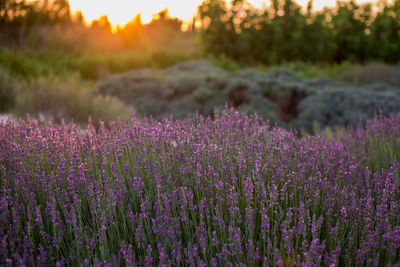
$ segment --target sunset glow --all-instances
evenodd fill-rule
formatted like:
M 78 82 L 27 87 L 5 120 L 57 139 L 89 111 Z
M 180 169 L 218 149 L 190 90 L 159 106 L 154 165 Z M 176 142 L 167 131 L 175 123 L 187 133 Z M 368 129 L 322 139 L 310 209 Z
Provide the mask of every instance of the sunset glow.
M 91 21 L 103 15 L 108 15 L 110 22 L 114 25 L 118 24 L 123 25 L 127 23 L 139 13 L 141 13 L 142 21 L 145 23 L 151 22 L 153 15 L 166 8 L 168 8 L 171 16 L 180 18 L 184 20 L 189 20 L 195 13 L 197 7 L 202 1 L 190 0 L 181 1 L 167 0 L 168 1 L 152 0 L 141 1 L 133 0 L 117 0 L 109 1 L 87 0 L 70 0 L 70 3 L 72 11 L 77 11 L 81 9 L 86 21 Z
M 166 8 L 168 8 L 171 16 L 180 18 L 185 21 L 188 21 L 192 18 L 196 11 L 197 6 L 203 1 L 199 0 L 147 0 L 143 1 L 135 0 L 116 0 L 110 1 L 88 0 L 70 0 L 72 12 L 81 10 L 87 22 L 89 22 L 103 15 L 108 15 L 109 20 L 114 26 L 119 25 L 123 25 L 127 23 L 139 13 L 141 13 L 143 22 L 147 23 L 151 21 L 153 15 Z M 319 10 L 326 6 L 334 6 L 337 0 L 314 0 L 314 9 Z M 262 7 L 265 3 L 269 4 L 269 1 L 257 0 L 250 0 L 248 1 L 257 7 Z M 298 3 L 304 6 L 307 4 L 308 0 L 297 0 Z M 370 2 L 369 0 L 358 0 L 359 3 Z

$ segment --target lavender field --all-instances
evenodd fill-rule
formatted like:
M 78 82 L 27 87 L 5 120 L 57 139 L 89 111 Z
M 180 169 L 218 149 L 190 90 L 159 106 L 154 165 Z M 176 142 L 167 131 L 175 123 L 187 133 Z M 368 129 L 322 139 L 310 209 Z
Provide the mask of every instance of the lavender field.
M 141 120 L 134 118 L 127 122 L 117 122 L 97 127 L 90 125 L 85 132 L 76 126 L 56 125 L 43 125 L 32 119 L 0 122 L 0 266 L 9 266 L 249 266 L 399 266 L 400 260 L 400 114 L 373 120 L 355 130 L 347 129 L 332 135 L 301 138 L 294 132 L 271 126 L 257 116 L 226 110 L 215 114 L 213 119 L 196 116 L 176 121 L 166 119 L 161 122 L 149 119 Z

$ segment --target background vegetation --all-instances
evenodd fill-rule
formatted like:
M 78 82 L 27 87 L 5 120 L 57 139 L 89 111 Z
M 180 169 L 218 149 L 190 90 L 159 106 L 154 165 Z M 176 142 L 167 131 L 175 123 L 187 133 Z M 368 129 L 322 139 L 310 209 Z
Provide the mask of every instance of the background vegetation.
M 242 69 L 235 71 L 227 71 L 214 65 L 207 61 L 194 61 L 186 63 L 181 63 L 163 70 L 149 69 L 133 71 L 103 79 L 98 85 L 99 91 L 104 95 L 115 96 L 129 106 L 134 106 L 139 114 L 145 115 L 160 119 L 171 116 L 177 119 L 183 119 L 189 114 L 199 113 L 212 116 L 215 108 L 222 109 L 227 105 L 242 110 L 259 113 L 259 115 L 283 126 L 301 128 L 311 131 L 315 122 L 322 126 L 351 126 L 355 127 L 363 120 L 370 118 L 379 113 L 386 115 L 399 111 L 400 95 L 400 87 L 398 81 L 400 70 L 386 65 L 370 64 L 352 69 L 343 73 L 335 73 L 335 79 L 327 77 L 303 77 L 288 69 L 272 68 L 268 71 L 251 68 Z M 386 69 L 383 73 L 379 73 L 379 69 Z
M 199 16 L 202 22 L 202 39 L 205 50 L 216 55 L 222 54 L 242 62 L 272 64 L 295 61 L 334 63 L 348 61 L 362 63 L 373 60 L 394 63 L 400 61 L 400 1 L 396 0 L 392 4 L 382 1 L 360 5 L 353 1 L 338 1 L 335 8 L 326 8 L 316 13 L 313 9 L 313 0 L 309 1 L 307 8 L 303 10 L 294 0 L 272 0 L 268 8 L 256 9 L 244 0 L 223 1 L 219 0 L 206 0 L 199 8 Z
M 123 27 L 113 28 L 106 15 L 87 25 L 81 13 L 72 14 L 67 1 L 25 1 L 3 0 L 0 5 L 0 112 L 11 112 L 18 116 L 28 113 L 42 118 L 58 121 L 62 118 L 85 123 L 90 114 L 96 119 L 111 120 L 117 117 L 126 118 L 133 109 L 141 116 L 150 115 L 159 120 L 167 116 L 183 119 L 189 113 L 213 114 L 214 109 L 229 106 L 254 112 L 285 127 L 299 127 L 310 131 L 315 122 L 325 126 L 357 126 L 360 119 L 365 120 L 378 113 L 385 115 L 400 110 L 399 96 L 400 78 L 398 65 L 400 54 L 400 0 L 360 5 L 353 1 L 338 2 L 336 7 L 314 12 L 312 0 L 305 9 L 292 0 L 274 0 L 260 10 L 245 1 L 206 0 L 198 8 L 197 16 L 183 28 L 183 21 L 169 16 L 168 10 L 160 11 L 149 24 L 143 24 L 139 14 Z

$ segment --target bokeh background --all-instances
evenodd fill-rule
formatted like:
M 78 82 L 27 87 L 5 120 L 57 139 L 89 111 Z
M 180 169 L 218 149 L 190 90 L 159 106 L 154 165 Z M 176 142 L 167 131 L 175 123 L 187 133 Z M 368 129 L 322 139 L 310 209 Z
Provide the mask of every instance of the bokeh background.
M 133 111 L 139 118 L 152 117 L 159 120 L 171 116 L 179 120 L 197 112 L 206 116 L 213 116 L 214 110 L 228 106 L 259 115 L 272 122 L 288 128 L 296 128 L 305 133 L 311 133 L 326 128 L 355 126 L 379 114 L 384 115 L 400 111 L 400 1 L 294 1 L 290 0 L 254 1 L 235 0 L 175 1 L 110 1 L 44 0 L 32 1 L 0 0 L 0 111 L 2 120 L 29 115 L 45 122 L 76 122 L 84 128 L 90 116 L 93 122 L 129 119 Z

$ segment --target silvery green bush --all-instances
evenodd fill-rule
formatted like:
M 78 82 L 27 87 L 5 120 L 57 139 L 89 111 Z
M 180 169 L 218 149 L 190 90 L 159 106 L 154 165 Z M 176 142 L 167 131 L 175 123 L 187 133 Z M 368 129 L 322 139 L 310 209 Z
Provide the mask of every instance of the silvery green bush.
M 99 83 L 99 91 L 104 94 L 118 97 L 133 107 L 142 115 L 151 115 L 155 118 L 160 120 L 171 115 L 178 119 L 183 119 L 189 114 L 194 114 L 198 112 L 205 116 L 212 115 L 215 108 L 223 109 L 226 105 L 251 112 L 256 112 L 265 118 L 282 126 L 302 128 L 310 132 L 315 121 L 322 126 L 349 126 L 356 127 L 360 121 L 365 121 L 373 118 L 375 114 L 389 115 L 391 112 L 400 112 L 400 88 L 382 83 L 374 83 L 361 86 L 356 84 L 350 84 L 321 77 L 310 79 L 301 77 L 292 71 L 281 69 L 277 69 L 266 72 L 258 69 L 244 69 L 233 72 L 229 72 L 217 67 L 206 61 L 195 61 L 178 64 L 164 70 L 146 69 L 134 71 L 107 78 Z

